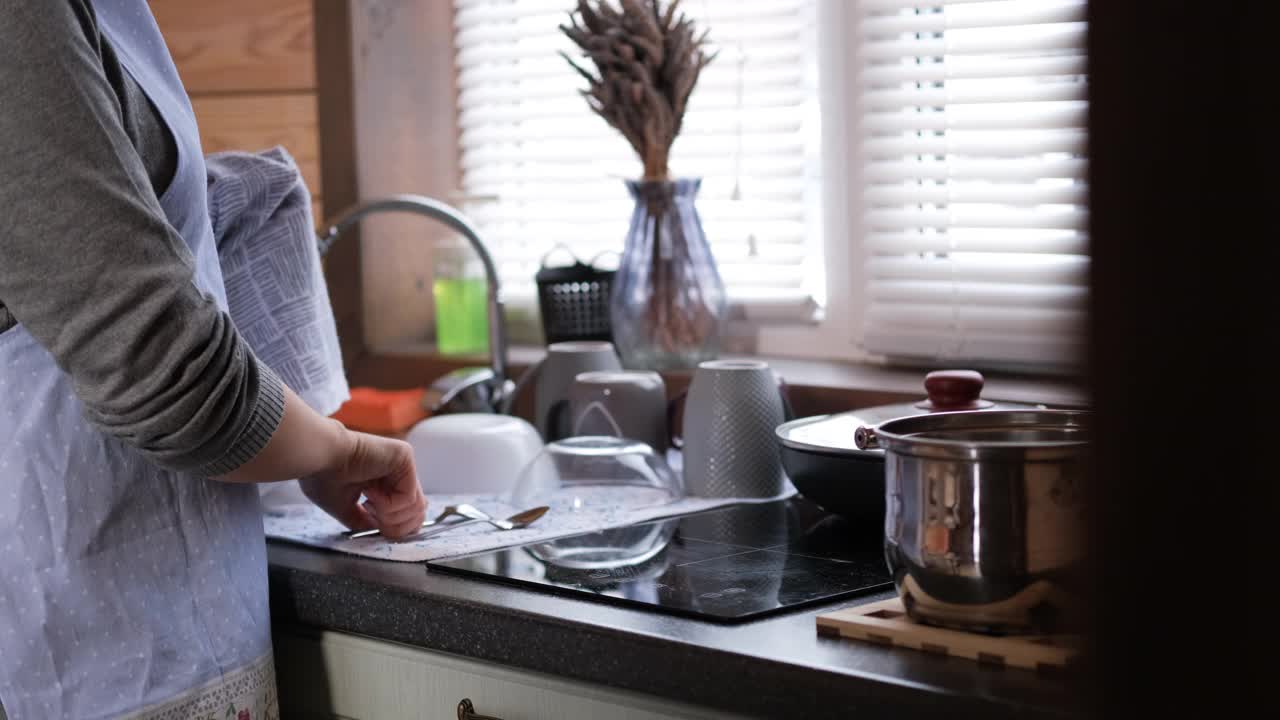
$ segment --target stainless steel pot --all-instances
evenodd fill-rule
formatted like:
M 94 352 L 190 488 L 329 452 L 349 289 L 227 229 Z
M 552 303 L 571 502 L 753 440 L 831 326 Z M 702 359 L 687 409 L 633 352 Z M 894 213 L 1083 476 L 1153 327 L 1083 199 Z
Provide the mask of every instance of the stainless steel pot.
M 802 418 L 782 424 L 776 430 L 785 471 L 799 492 L 829 512 L 839 514 L 852 521 L 858 530 L 879 535 L 884 526 L 884 451 L 859 449 L 854 442 L 856 430 L 863 426 L 873 426 L 894 419 L 925 414 L 953 411 L 1031 409 L 1044 407 L 1019 403 L 991 402 L 980 398 L 985 381 L 980 373 L 970 370 L 940 370 L 928 373 L 923 382 L 927 398 L 919 401 L 870 407 L 836 414 Z
M 907 612 L 916 620 L 937 625 L 995 633 L 1058 632 L 1078 622 L 1077 576 L 1084 549 L 1083 487 L 1090 415 L 1083 411 L 1043 410 L 940 413 L 899 419 L 856 430 L 855 442 L 862 449 L 882 448 L 886 454 L 886 559 Z

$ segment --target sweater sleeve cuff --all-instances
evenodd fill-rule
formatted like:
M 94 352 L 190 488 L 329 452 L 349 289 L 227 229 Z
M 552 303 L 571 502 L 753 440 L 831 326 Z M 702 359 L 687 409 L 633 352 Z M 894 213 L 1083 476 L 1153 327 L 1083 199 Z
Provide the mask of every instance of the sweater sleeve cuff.
M 253 458 L 266 446 L 282 420 L 284 412 L 284 386 L 282 381 L 266 364 L 259 361 L 250 354 L 250 366 L 256 369 L 257 392 L 254 407 L 247 424 L 232 446 L 222 457 L 198 470 L 198 474 L 207 477 L 220 476 L 235 470 Z

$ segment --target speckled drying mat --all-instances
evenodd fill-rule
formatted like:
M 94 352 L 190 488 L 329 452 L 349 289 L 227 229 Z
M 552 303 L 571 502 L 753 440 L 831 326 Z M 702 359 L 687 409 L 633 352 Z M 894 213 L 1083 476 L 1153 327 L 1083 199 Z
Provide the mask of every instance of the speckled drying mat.
M 625 489 L 602 490 L 586 496 L 582 507 L 574 508 L 565 503 L 555 505 L 533 525 L 521 530 L 501 531 L 486 523 L 477 523 L 424 539 L 392 542 L 377 536 L 353 539 L 345 536 L 345 527 L 312 504 L 277 505 L 264 511 L 266 537 L 373 558 L 406 562 L 418 562 L 441 559 L 624 526 L 657 519 L 695 513 L 735 504 L 770 502 L 788 497 L 796 492 L 790 488 L 777 498 L 759 499 L 721 498 L 685 498 L 674 503 L 645 507 L 636 504 Z M 432 517 L 448 505 L 468 503 L 498 518 L 507 518 L 520 510 L 505 503 L 496 495 L 435 495 L 429 497 L 428 517 Z

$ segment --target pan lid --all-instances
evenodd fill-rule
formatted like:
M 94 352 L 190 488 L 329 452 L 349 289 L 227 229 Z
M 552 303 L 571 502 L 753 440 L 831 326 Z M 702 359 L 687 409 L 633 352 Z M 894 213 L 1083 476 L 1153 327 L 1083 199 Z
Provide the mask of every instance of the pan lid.
M 855 435 L 860 427 L 874 427 L 890 420 L 934 413 L 967 410 L 1012 409 L 1043 407 L 1018 403 L 996 403 L 981 399 L 980 394 L 985 382 L 981 373 L 970 370 L 938 370 L 926 375 L 924 385 L 928 398 L 920 401 L 877 406 L 836 414 L 801 418 L 779 425 L 775 433 L 785 447 L 806 451 L 882 460 L 885 452 L 881 449 L 859 449 L 855 443 Z

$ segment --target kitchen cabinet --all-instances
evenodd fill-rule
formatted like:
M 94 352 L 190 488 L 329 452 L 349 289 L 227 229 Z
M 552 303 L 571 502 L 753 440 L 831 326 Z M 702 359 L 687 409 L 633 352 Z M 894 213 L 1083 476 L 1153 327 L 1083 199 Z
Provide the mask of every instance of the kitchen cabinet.
M 371 720 L 445 720 L 459 717 L 458 706 L 462 699 L 470 699 L 477 714 L 507 720 L 656 720 L 664 718 L 731 720 L 732 716 L 623 691 L 601 687 L 540 674 L 343 633 L 288 627 L 276 628 L 275 651 L 281 711 L 283 718 Z

